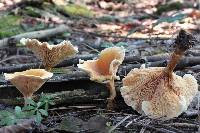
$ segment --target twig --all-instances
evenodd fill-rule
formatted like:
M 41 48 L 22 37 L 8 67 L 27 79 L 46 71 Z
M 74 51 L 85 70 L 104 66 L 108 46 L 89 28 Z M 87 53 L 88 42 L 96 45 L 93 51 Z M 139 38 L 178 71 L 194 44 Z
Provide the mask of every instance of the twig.
M 111 133 L 113 131 L 120 125 L 129 118 L 132 116 L 130 115 L 127 116 L 119 122 L 109 130 L 109 133 Z
M 146 126 L 147 129 L 150 130 L 156 131 L 160 133 L 176 133 L 178 132 L 167 130 L 169 129 L 161 128 L 157 128 L 151 125 L 146 125 L 141 122 L 137 122 L 133 123 L 134 126 L 141 127 Z
M 199 126 L 195 124 L 185 123 L 171 123 L 169 124 L 164 124 L 162 125 L 172 126 L 178 128 L 187 128 L 195 130 L 198 130 Z
M 140 131 L 140 133 L 144 133 L 147 126 L 148 125 L 152 122 L 151 121 L 147 121 L 149 122 L 145 123 L 145 127 L 144 125 Z
M 5 38 L 1 40 L 0 41 L 0 47 L 5 47 L 3 46 L 11 45 L 15 44 L 20 41 L 21 38 L 34 38 L 39 39 L 47 37 L 54 36 L 54 35 L 62 33 L 68 30 L 69 28 L 65 25 L 61 25 L 55 28 L 43 30 L 30 32 L 24 33 L 17 35 L 7 38 Z
M 83 43 L 81 44 L 92 50 L 93 51 L 97 52 L 95 53 L 100 53 L 98 50 L 85 43 Z
M 0 61 L 0 64 L 6 62 L 6 61 L 15 59 L 20 58 L 29 58 L 33 56 L 21 55 L 14 55 L 16 56 L 11 56 Z

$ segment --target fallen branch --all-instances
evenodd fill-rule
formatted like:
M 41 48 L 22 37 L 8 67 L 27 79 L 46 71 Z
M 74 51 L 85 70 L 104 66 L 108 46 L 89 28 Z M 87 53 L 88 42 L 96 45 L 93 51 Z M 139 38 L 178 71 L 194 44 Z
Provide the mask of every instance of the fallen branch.
M 161 61 L 169 59 L 170 55 L 171 54 L 162 54 L 160 55 L 156 55 L 143 57 L 137 56 L 126 56 L 123 62 L 124 63 L 140 63 L 154 62 Z M 2 67 L 0 68 L 0 72 L 10 72 L 21 71 L 26 70 L 32 68 L 44 68 L 41 62 L 38 62 L 36 63 L 23 64 L 12 66 L 6 67 Z M 64 61 L 60 63 L 55 67 L 63 67 L 75 65 L 79 63 L 79 59 L 84 60 L 90 60 L 94 58 L 97 58 L 97 55 L 93 54 L 88 54 L 90 55 L 78 55 L 72 58 L 64 60 Z M 182 59 L 184 60 L 190 64 L 193 64 L 189 66 L 200 64 L 200 57 L 186 57 Z M 129 68 L 138 68 L 142 65 L 138 64 L 136 64 Z M 156 63 L 152 64 L 154 65 L 148 65 L 151 66 L 158 66 L 160 65 L 156 65 Z M 166 64 L 162 65 L 161 66 L 166 66 L 164 65 Z M 184 64 L 184 63 L 185 62 L 181 63 Z M 152 63 L 148 63 L 150 64 Z M 187 64 L 186 66 L 188 66 Z
M 0 64 L 10 60 L 21 58 L 27 59 L 32 57 L 33 56 L 23 55 L 15 55 L 8 57 L 0 61 Z
M 68 30 L 69 28 L 65 25 L 61 25 L 55 28 L 43 30 L 30 32 L 24 33 L 10 37 L 2 39 L 1 41 L 0 39 L 0 47 L 9 46 L 15 45 L 16 43 L 20 41 L 21 38 L 32 38 L 39 39 L 48 37 L 53 36 L 57 34 L 63 33 L 64 32 Z
M 194 66 L 185 68 L 193 71 L 200 71 L 200 65 L 196 65 Z
M 193 129 L 195 131 L 197 131 L 199 127 L 199 125 L 187 123 L 172 123 L 168 124 L 162 124 L 165 125 L 170 126 L 178 128 L 180 128 Z
M 79 105 L 83 104 L 87 104 L 91 103 L 93 104 L 98 103 L 101 101 L 98 99 L 101 99 L 102 104 L 106 103 L 106 99 L 108 96 L 108 91 L 104 85 L 104 89 L 101 85 L 101 90 L 98 86 L 96 90 L 96 88 L 89 87 L 86 89 L 81 89 L 69 90 L 61 91 L 54 89 L 48 87 L 49 91 L 49 93 L 45 93 L 45 95 L 47 95 L 51 97 L 53 97 L 53 103 L 54 101 L 56 105 L 62 104 L 69 105 L 75 105 L 79 104 Z M 24 104 L 24 100 L 23 97 L 17 96 L 18 97 L 14 96 L 8 95 L 9 98 L 2 97 L 0 98 L 0 102 L 1 104 L 10 105 L 22 105 Z M 48 91 L 47 88 L 43 88 L 45 87 L 41 88 L 33 98 L 36 101 L 38 101 L 41 95 L 41 91 L 44 92 Z M 0 87 L 0 91 L 2 92 L 5 88 L 10 90 L 9 94 L 12 90 L 12 93 L 17 93 L 13 86 L 8 88 L 6 87 Z M 52 84 L 51 86 L 53 86 Z M 88 86 L 90 86 L 89 84 Z M 97 84 L 96 85 L 97 87 Z
M 145 63 L 146 61 L 146 67 L 165 67 L 169 58 L 169 56 L 167 55 L 160 56 L 160 55 L 158 56 L 150 56 L 143 58 L 135 56 L 129 56 L 125 57 L 125 59 L 123 63 L 129 63 L 133 62 L 138 63 Z M 32 68 L 44 68 L 40 61 L 37 63 L 21 64 L 19 65 L 6 67 L 2 67 L 0 68 L 0 72 L 8 73 L 10 72 L 21 71 L 26 70 Z M 80 55 L 73 58 L 65 60 L 56 66 L 56 68 L 70 66 L 78 64 L 79 60 L 79 59 L 86 60 L 92 59 L 93 58 L 98 56 L 94 55 Z M 180 70 L 186 68 L 184 67 L 189 67 L 200 64 L 200 57 L 196 56 L 198 57 L 186 57 L 181 60 L 176 67 L 176 70 Z M 122 75 L 128 72 L 132 69 L 134 68 L 138 68 L 142 65 L 140 64 L 128 64 L 120 66 L 119 73 L 122 74 Z M 148 62 L 151 61 L 153 62 Z
M 177 65 L 175 69 L 176 70 L 181 70 L 187 67 L 196 65 L 200 64 L 200 57 L 186 57 L 182 59 L 181 60 Z M 131 69 L 138 68 L 142 65 L 139 64 L 128 64 L 125 66 L 121 66 L 119 69 L 118 73 L 121 75 L 126 75 L 129 71 L 130 73 Z M 146 65 L 146 67 L 165 67 L 167 64 L 168 59 L 167 61 L 167 59 L 163 61 L 148 62 Z

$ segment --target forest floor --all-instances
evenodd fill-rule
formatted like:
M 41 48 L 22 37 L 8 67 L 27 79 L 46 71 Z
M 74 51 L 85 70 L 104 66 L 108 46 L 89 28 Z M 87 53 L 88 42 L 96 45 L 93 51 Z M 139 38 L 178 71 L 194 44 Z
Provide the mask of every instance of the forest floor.
M 8 82 L 3 78 L 3 73 L 25 70 L 29 68 L 39 68 L 40 62 L 39 58 L 19 42 L 19 37 L 33 38 L 34 34 L 33 31 L 44 31 L 50 29 L 57 28 L 54 32 L 36 37 L 41 41 L 45 41 L 51 44 L 57 44 L 65 40 L 70 40 L 72 44 L 78 47 L 79 51 L 78 55 L 67 61 L 53 70 L 55 76 L 45 84 L 36 94 L 40 94 L 42 92 L 50 94 L 58 93 L 67 90 L 67 95 L 72 98 L 67 98 L 50 107 L 48 111 L 48 116 L 43 119 L 41 124 L 28 124 L 27 120 L 22 120 L 26 123 L 20 127 L 6 127 L 17 132 L 27 131 L 40 132 L 115 132 L 139 132 L 143 133 L 154 132 L 173 133 L 198 132 L 199 128 L 198 105 L 198 98 L 196 97 L 186 112 L 182 113 L 179 117 L 164 121 L 157 119 L 151 119 L 146 116 L 141 115 L 125 104 L 119 93 L 115 101 L 116 104 L 114 110 L 107 110 L 106 107 L 108 92 L 105 85 L 89 81 L 89 77 L 83 73 L 83 75 L 75 75 L 80 73 L 76 66 L 79 58 L 83 59 L 88 58 L 89 59 L 96 58 L 100 51 L 106 48 L 114 46 L 123 46 L 126 50 L 126 56 L 134 56 L 134 58 L 122 64 L 118 72 L 121 79 L 126 75 L 130 70 L 125 66 L 140 67 L 142 63 L 148 66 L 165 66 L 168 59 L 163 57 L 166 53 L 170 53 L 173 49 L 174 40 L 180 29 L 184 29 L 192 33 L 196 38 L 200 40 L 200 4 L 194 0 L 168 0 L 170 1 L 162 0 L 101 0 L 97 1 L 93 0 L 76 0 L 72 1 L 58 0 L 0 0 L 0 78 L 0 110 L 12 110 L 16 105 L 23 106 L 16 101 L 16 97 L 21 97 L 21 94 Z M 200 43 L 185 53 L 185 59 L 182 64 L 178 65 L 175 72 L 178 75 L 182 76 L 187 73 L 192 74 L 200 84 Z M 118 91 L 122 85 L 121 80 L 118 80 L 115 85 Z M 58 27 L 63 25 L 67 26 L 66 31 Z M 2 125 L 0 132 L 5 124 L 0 119 L 0 125 Z M 164 58 L 156 58 L 158 55 Z M 149 57 L 155 57 L 154 59 Z

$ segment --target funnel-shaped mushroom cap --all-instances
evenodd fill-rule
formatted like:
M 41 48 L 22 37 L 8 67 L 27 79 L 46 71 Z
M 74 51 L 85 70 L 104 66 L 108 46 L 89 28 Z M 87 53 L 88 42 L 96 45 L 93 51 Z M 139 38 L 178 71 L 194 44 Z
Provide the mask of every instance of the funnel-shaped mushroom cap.
M 90 74 L 90 79 L 98 82 L 102 82 L 106 80 L 109 80 L 114 77 L 115 78 L 117 78 L 116 74 L 119 66 L 123 61 L 125 56 L 125 52 L 124 48 L 120 47 L 110 47 L 112 48 L 107 48 L 102 51 L 101 52 L 98 59 L 96 60 L 88 60 L 83 62 L 85 63 L 81 64 L 78 64 L 78 67 L 86 71 Z
M 21 72 L 17 72 L 10 74 L 5 73 L 4 75 L 6 80 L 8 80 L 22 93 L 25 98 L 30 97 L 31 97 L 33 93 L 39 89 L 45 82 L 53 76 L 53 73 L 48 72 L 43 69 L 32 69 Z
M 63 41 L 62 43 L 55 45 L 50 45 L 46 42 L 44 42 L 42 43 L 35 39 L 26 39 L 26 41 L 25 42 L 27 47 L 29 48 L 37 55 L 42 59 L 44 67 L 48 69 L 53 67 L 55 66 L 66 58 L 75 55 L 77 52 L 78 54 L 78 48 L 73 46 L 70 41 Z
M 198 85 L 196 80 L 192 75 L 188 74 L 183 77 L 177 76 L 176 74 L 172 73 L 172 77 L 168 77 L 165 72 L 165 68 L 161 68 L 153 67 L 152 68 L 138 69 L 133 69 L 123 80 L 123 86 L 120 90 L 123 98 L 127 105 L 131 106 L 132 108 L 140 113 L 144 112 L 147 115 L 152 118 L 160 118 L 169 119 L 175 117 L 176 117 L 186 110 L 193 98 L 196 94 L 198 91 Z

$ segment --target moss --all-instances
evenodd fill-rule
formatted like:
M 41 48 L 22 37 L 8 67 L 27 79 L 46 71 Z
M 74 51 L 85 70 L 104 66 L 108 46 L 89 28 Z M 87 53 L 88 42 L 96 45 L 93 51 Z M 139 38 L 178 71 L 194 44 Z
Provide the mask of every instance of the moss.
M 52 71 L 51 72 L 59 74 L 66 73 L 66 70 L 63 68 L 52 68 Z
M 58 9 L 60 11 L 64 14 L 71 16 L 80 16 L 87 17 L 91 17 L 93 16 L 93 12 L 85 7 L 81 5 L 71 4 L 70 4 L 63 6 L 59 6 Z
M 179 10 L 183 8 L 183 4 L 179 2 L 175 2 L 173 3 L 162 5 L 160 5 L 157 9 L 156 14 L 160 15 L 164 12 L 170 11 L 173 10 Z
M 40 11 L 36 8 L 34 8 L 29 6 L 27 7 L 26 7 L 24 11 L 23 10 L 24 14 L 34 17 L 41 17 Z
M 20 25 L 21 19 L 23 19 L 19 16 L 7 15 L 9 16 L 4 16 L 0 18 L 0 38 L 12 36 L 23 32 L 23 30 L 21 26 Z

